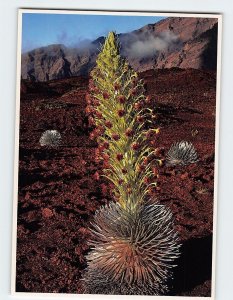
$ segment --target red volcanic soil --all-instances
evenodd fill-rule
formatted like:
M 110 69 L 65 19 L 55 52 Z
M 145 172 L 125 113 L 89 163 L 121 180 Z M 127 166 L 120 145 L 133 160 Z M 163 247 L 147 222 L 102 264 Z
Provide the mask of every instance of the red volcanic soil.
M 21 90 L 19 169 L 18 227 L 16 291 L 22 292 L 65 293 L 82 293 L 80 278 L 86 266 L 85 256 L 89 250 L 87 243 L 89 235 L 88 225 L 97 209 L 110 200 L 108 184 L 101 179 L 97 180 L 96 173 L 100 167 L 94 160 L 96 143 L 88 138 L 90 132 L 85 115 L 85 96 L 89 79 L 78 77 L 41 83 L 22 81 Z M 216 82 L 215 73 L 206 71 L 170 69 L 171 70 L 148 71 L 142 74 L 147 92 L 153 99 L 151 106 L 157 115 L 156 126 L 160 127 L 161 131 L 157 139 L 157 146 L 161 148 L 163 158 L 173 142 L 183 140 L 192 141 L 199 155 L 198 163 L 183 167 L 169 167 L 165 164 L 160 168 L 159 183 L 160 190 L 156 194 L 158 201 L 170 207 L 173 212 L 182 245 L 180 258 L 174 271 L 174 279 L 171 283 L 170 295 L 210 296 L 211 280 L 214 174 L 215 112 L 216 96 L 215 92 Z M 56 129 L 62 134 L 62 144 L 54 149 L 40 147 L 39 140 L 42 133 L 49 129 Z

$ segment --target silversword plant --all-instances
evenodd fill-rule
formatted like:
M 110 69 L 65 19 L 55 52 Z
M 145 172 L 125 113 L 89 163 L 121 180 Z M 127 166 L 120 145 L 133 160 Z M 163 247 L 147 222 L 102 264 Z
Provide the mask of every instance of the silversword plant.
M 155 295 L 165 293 L 167 289 L 167 279 L 171 277 L 170 270 L 179 254 L 178 237 L 173 225 L 173 219 L 170 210 L 163 205 L 153 203 L 152 198 L 157 188 L 158 165 L 162 162 L 157 157 L 157 149 L 150 145 L 149 140 L 156 137 L 159 132 L 159 128 L 152 128 L 152 111 L 146 107 L 146 103 L 151 99 L 145 96 L 143 81 L 139 79 L 138 75 L 120 55 L 120 45 L 115 33 L 110 32 L 96 61 L 96 66 L 92 72 L 89 86 L 90 92 L 87 96 L 87 105 L 86 112 L 89 117 L 90 126 L 96 126 L 90 137 L 97 140 L 96 160 L 102 162 L 104 175 L 111 183 L 113 201 L 96 212 L 92 225 L 92 236 L 90 243 L 92 249 L 87 257 L 88 267 L 83 278 L 86 293 Z
M 45 146 L 54 148 L 58 147 L 61 143 L 62 140 L 61 135 L 57 130 L 46 130 L 42 135 L 39 141 L 39 142 L 41 146 Z
M 167 165 L 187 165 L 192 163 L 196 163 L 198 160 L 198 155 L 196 150 L 191 142 L 186 141 L 183 141 L 179 142 L 173 143 L 168 152 L 166 156 Z

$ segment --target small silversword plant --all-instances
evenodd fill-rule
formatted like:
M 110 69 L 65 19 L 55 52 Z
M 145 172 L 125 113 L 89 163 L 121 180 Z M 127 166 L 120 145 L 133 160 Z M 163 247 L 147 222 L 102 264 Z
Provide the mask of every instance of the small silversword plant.
M 174 165 L 172 166 L 179 165 L 186 165 L 190 164 L 195 163 L 198 161 L 198 155 L 192 143 L 187 141 L 183 141 L 179 142 L 173 143 L 168 152 L 166 156 L 167 165 Z
M 41 146 L 45 146 L 54 148 L 58 147 L 61 143 L 62 140 L 61 135 L 57 130 L 46 130 L 42 135 L 39 141 L 39 142 Z

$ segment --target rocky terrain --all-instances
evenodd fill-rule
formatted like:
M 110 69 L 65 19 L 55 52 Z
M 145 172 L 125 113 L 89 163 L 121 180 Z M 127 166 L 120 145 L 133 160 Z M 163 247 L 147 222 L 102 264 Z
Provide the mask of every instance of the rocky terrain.
M 178 18 L 171 17 L 154 24 L 150 24 L 132 32 L 124 34 L 118 34 L 122 45 L 121 49 L 122 55 L 126 57 L 134 69 L 140 72 L 156 68 L 166 68 L 177 67 L 182 68 L 209 69 L 216 70 L 217 44 L 217 19 L 212 18 Z M 101 46 L 104 42 L 104 37 L 100 37 L 94 41 L 76 48 L 69 48 L 64 45 L 51 45 L 33 50 L 22 54 L 22 59 L 21 78 L 36 81 L 43 81 L 66 78 L 74 76 L 87 75 L 94 66 L 97 55 Z
M 88 226 L 96 210 L 102 205 L 110 201 L 108 182 L 96 176 L 100 166 L 94 160 L 96 142 L 89 139 L 90 130 L 85 115 L 85 96 L 89 79 L 80 76 L 70 78 L 45 82 L 33 82 L 22 79 L 21 90 L 19 169 L 18 225 L 16 291 L 21 292 L 66 293 L 82 293 L 81 277 L 86 266 L 85 256 L 89 250 L 87 243 L 89 236 Z M 210 296 L 211 290 L 212 237 L 213 225 L 214 161 L 215 136 L 216 76 L 214 71 L 179 69 L 152 70 L 141 73 L 145 81 L 146 93 L 153 98 L 151 106 L 157 115 L 156 126 L 160 126 L 161 130 L 155 147 L 160 147 L 163 159 L 173 142 L 184 140 L 191 141 L 197 150 L 199 157 L 199 162 L 183 167 L 170 167 L 165 164 L 159 170 L 159 189 L 156 195 L 158 201 L 170 207 L 174 215 L 175 223 L 182 243 L 181 256 L 174 271 L 174 279 L 171 283 L 170 295 Z M 49 129 L 56 129 L 61 133 L 62 143 L 59 147 L 51 149 L 40 146 L 39 141 L 42 133 Z

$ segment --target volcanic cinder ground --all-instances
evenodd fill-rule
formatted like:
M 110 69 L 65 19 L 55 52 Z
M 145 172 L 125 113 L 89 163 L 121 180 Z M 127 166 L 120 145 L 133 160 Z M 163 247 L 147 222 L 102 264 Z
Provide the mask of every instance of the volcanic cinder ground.
M 86 265 L 85 256 L 89 250 L 87 241 L 90 234 L 88 226 L 96 210 L 102 205 L 110 201 L 108 182 L 101 179 L 97 181 L 95 173 L 100 167 L 94 160 L 96 142 L 89 139 L 90 130 L 85 115 L 85 97 L 89 78 L 75 77 L 67 79 L 38 83 L 22 81 L 21 86 L 19 177 L 17 244 L 17 266 L 16 291 L 22 292 L 65 293 L 82 293 L 81 280 Z M 183 167 L 169 167 L 164 164 L 159 171 L 159 190 L 156 195 L 157 201 L 170 207 L 173 212 L 176 226 L 182 243 L 181 256 L 174 271 L 174 279 L 171 283 L 170 295 L 211 296 L 211 280 L 214 178 L 216 93 L 216 73 L 211 71 L 171 69 L 155 71 L 151 70 L 141 74 L 145 81 L 146 93 L 152 96 L 153 101 L 150 106 L 158 116 L 155 125 L 161 127 L 156 146 L 161 148 L 161 152 L 164 157 L 173 142 L 184 140 L 191 141 L 197 150 L 199 157 L 199 162 Z M 55 149 L 50 149 L 40 146 L 39 141 L 42 133 L 49 129 L 56 129 L 62 134 L 62 145 Z

